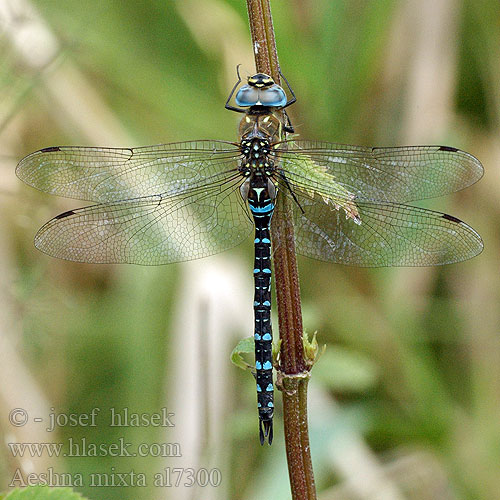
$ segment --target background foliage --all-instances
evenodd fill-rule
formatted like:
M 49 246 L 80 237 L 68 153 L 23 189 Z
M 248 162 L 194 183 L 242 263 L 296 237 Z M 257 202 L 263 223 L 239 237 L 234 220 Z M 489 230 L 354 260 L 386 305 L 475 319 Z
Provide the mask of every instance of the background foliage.
M 236 139 L 237 118 L 222 106 L 235 80 L 235 65 L 242 62 L 245 75 L 254 71 L 244 0 L 59 1 L 45 0 L 33 2 L 2 0 L 0 7 L 0 193 L 1 407 L 3 442 L 64 442 L 86 438 L 88 442 L 180 443 L 182 457 L 15 457 L 3 446 L 0 464 L 1 489 L 6 489 L 15 471 L 88 473 L 136 470 L 150 476 L 169 467 L 220 468 L 223 480 L 219 488 L 89 487 L 76 488 L 92 499 L 163 498 L 289 498 L 279 415 L 276 441 L 270 449 L 259 446 L 252 376 L 230 365 L 229 356 L 238 338 L 251 334 L 251 244 L 200 262 L 155 268 L 81 265 L 50 259 L 32 248 L 35 229 L 56 213 L 78 206 L 78 202 L 45 196 L 21 184 L 13 175 L 16 162 L 31 151 L 51 145 L 74 144 L 132 146 L 191 139 Z M 314 370 L 310 398 L 312 451 L 321 498 L 497 499 L 500 488 L 500 378 L 499 305 L 500 69 L 500 4 L 495 0 L 379 1 L 275 0 L 272 4 L 281 67 L 299 98 L 290 113 L 297 132 L 304 138 L 368 145 L 445 144 L 469 151 L 481 159 L 487 172 L 482 182 L 464 192 L 425 204 L 461 217 L 479 231 L 485 242 L 485 252 L 473 261 L 447 267 L 415 269 L 356 269 L 299 259 L 305 327 L 329 347 Z M 150 414 L 165 406 L 175 413 L 175 428 L 147 427 L 110 428 L 104 417 L 97 427 L 67 426 L 48 433 L 40 423 L 15 428 L 6 423 L 9 410 L 22 406 L 47 421 L 48 412 L 83 414 L 98 406 L 104 416 L 111 407 Z

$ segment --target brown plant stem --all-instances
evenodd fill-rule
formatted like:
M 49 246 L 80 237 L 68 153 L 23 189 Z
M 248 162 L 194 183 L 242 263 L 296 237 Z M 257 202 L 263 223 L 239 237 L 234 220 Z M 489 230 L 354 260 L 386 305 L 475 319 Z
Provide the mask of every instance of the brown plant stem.
M 305 361 L 303 342 L 303 332 L 299 282 L 295 251 L 292 203 L 290 197 L 279 195 L 276 204 L 276 208 L 272 223 L 272 233 L 273 256 L 278 310 L 279 328 L 281 344 L 277 385 L 282 387 L 285 440 L 290 482 L 293 500 L 309 500 L 316 499 L 315 485 L 310 452 L 307 413 L 307 389 L 310 365 Z M 256 70 L 269 75 L 279 84 L 280 72 L 269 0 L 247 0 L 247 4 Z

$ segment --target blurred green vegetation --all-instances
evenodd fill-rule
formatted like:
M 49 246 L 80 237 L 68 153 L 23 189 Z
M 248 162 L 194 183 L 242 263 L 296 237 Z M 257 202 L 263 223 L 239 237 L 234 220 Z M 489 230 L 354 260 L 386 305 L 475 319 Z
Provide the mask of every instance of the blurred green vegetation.
M 483 162 L 487 176 L 475 187 L 425 205 L 452 213 L 471 224 L 485 239 L 485 252 L 472 261 L 447 267 L 418 269 L 354 269 L 299 258 L 305 327 L 329 347 L 311 381 L 311 443 L 321 499 L 374 498 L 355 494 L 344 485 L 371 477 L 362 460 L 374 461 L 405 498 L 499 499 L 500 430 L 499 249 L 500 5 L 497 0 L 405 1 L 275 0 L 272 5 L 281 68 L 299 98 L 289 115 L 302 138 L 369 145 L 445 144 L 469 151 Z M 197 311 L 206 307 L 192 296 L 184 273 L 190 264 L 149 268 L 83 265 L 54 260 L 34 250 L 32 242 L 36 228 L 56 213 L 79 205 L 78 201 L 54 199 L 25 186 L 14 177 L 15 162 L 28 153 L 50 145 L 75 144 L 133 146 L 190 139 L 236 139 L 238 118 L 222 106 L 235 80 L 235 65 L 242 62 L 244 74 L 254 71 L 244 0 L 111 1 L 34 1 L 35 17 L 54 36 L 56 57 L 51 65 L 41 64 L 49 45 L 31 25 L 21 3 L 6 1 L 16 13 L 0 39 L 0 144 L 2 217 L 0 255 L 3 318 L 0 333 L 16 348 L 23 368 L 32 375 L 35 389 L 56 412 L 86 413 L 99 406 L 103 414 L 112 407 L 150 414 L 172 405 L 175 392 L 186 388 L 183 374 L 172 370 L 194 354 L 185 342 L 182 311 Z M 273 448 L 258 445 L 254 387 L 252 376 L 230 365 L 229 354 L 239 338 L 251 334 L 251 320 L 243 329 L 236 319 L 251 316 L 251 242 L 219 260 L 207 259 L 201 265 L 226 267 L 225 259 L 236 259 L 249 284 L 238 309 L 221 304 L 223 314 L 229 318 L 221 357 L 214 359 L 208 338 L 199 338 L 198 364 L 228 391 L 221 410 L 203 415 L 205 435 L 193 446 L 190 436 L 175 436 L 183 448 L 183 467 L 220 467 L 223 486 L 195 489 L 140 487 L 76 488 L 92 499 L 173 498 L 290 498 L 278 408 Z M 43 464 L 73 473 L 137 470 L 148 474 L 179 466 L 178 458 L 132 457 L 71 458 Z M 36 425 L 29 423 L 39 441 L 87 438 L 94 443 L 173 441 L 171 431 L 158 428 L 64 427 L 55 435 L 36 435 Z M 0 465 L 1 491 L 9 485 L 14 469 L 31 467 L 4 448 Z M 192 418 L 188 396 L 174 401 L 177 423 Z M 4 440 L 23 440 L 22 430 L 1 424 Z M 215 390 L 208 382 L 200 395 L 209 407 Z M 19 397 L 30 392 L 13 378 L 8 385 Z M 422 457 L 406 468 L 399 458 Z M 213 280 L 214 295 L 229 284 Z M 212 326 L 208 320 L 197 325 L 201 332 Z M 209 431 L 223 426 L 217 441 Z M 3 402 L 5 416 L 13 400 Z M 31 47 L 32 60 L 21 48 Z M 209 306 L 201 317 L 211 318 Z M 92 93 L 71 93 L 83 88 Z

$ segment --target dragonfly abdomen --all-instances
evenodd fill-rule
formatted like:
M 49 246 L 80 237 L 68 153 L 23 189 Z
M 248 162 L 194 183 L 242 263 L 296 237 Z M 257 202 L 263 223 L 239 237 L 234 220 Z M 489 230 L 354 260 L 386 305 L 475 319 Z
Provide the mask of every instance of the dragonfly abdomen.
M 270 445 L 273 437 L 272 424 L 274 410 L 273 395 L 273 376 L 271 306 L 271 251 L 270 224 L 274 209 L 274 199 L 275 195 L 274 186 L 268 178 L 262 173 L 254 173 L 249 180 L 248 203 L 254 219 L 255 227 L 255 257 L 253 274 L 255 286 L 254 301 L 254 308 L 255 328 L 254 332 L 255 346 L 255 360 L 260 441 L 262 445 L 267 437 Z M 272 196 L 269 192 L 272 184 Z

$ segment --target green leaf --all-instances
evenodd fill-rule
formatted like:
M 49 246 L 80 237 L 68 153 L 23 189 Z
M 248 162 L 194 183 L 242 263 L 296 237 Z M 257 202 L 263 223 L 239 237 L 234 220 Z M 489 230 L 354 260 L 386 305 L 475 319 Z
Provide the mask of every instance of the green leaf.
M 305 331 L 303 334 L 303 344 L 305 360 L 307 365 L 312 367 L 319 359 L 325 351 L 327 345 L 323 345 L 320 349 L 316 338 L 317 334 L 316 331 L 313 335 L 310 341 L 308 335 Z
M 84 498 L 79 493 L 75 492 L 70 488 L 50 488 L 46 486 L 36 486 L 32 487 L 28 487 L 23 489 L 16 489 L 10 492 L 5 498 L 5 500 L 81 500 Z
M 360 222 L 358 209 L 354 201 L 355 195 L 349 191 L 335 180 L 334 176 L 327 172 L 326 168 L 318 164 L 304 154 L 293 156 L 289 153 L 287 157 L 283 159 L 283 164 L 285 169 L 298 179 L 304 178 L 308 178 L 308 185 L 316 184 L 316 188 L 312 191 L 296 182 L 296 188 L 302 188 L 311 196 L 321 196 L 325 204 L 329 205 L 336 210 L 343 210 L 348 218 L 352 219 L 359 224 Z
M 254 341 L 252 337 L 248 337 L 240 340 L 233 350 L 231 354 L 231 359 L 232 363 L 242 369 L 247 370 L 253 370 L 253 366 L 246 362 L 241 355 L 242 354 L 254 353 Z

